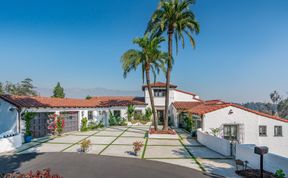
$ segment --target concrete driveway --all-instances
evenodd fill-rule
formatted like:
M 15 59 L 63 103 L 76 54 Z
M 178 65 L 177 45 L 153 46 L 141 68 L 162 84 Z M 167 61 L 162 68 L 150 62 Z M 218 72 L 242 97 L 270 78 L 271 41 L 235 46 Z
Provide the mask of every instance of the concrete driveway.
M 58 152 L 78 152 L 80 147 L 80 142 L 85 139 L 89 139 L 92 144 L 91 148 L 88 152 L 88 154 L 92 154 L 110 156 L 137 158 L 174 164 L 190 168 L 201 171 L 206 171 L 209 173 L 220 175 L 227 177 L 237 177 L 234 172 L 235 172 L 234 161 L 219 154 L 198 143 L 195 139 L 191 138 L 190 134 L 180 129 L 176 130 L 180 138 L 181 139 L 150 139 L 146 138 L 146 135 L 148 128 L 147 126 L 135 126 L 131 127 L 114 127 L 99 129 L 94 131 L 82 132 L 74 132 L 66 134 L 61 137 L 36 139 L 32 142 L 28 144 L 24 144 L 21 148 L 17 150 L 16 154 L 33 153 Z M 144 146 L 139 155 L 137 156 L 130 153 L 133 151 L 133 147 L 132 143 L 135 141 L 143 141 Z
M 10 172 L 14 170 L 21 172 L 27 172 L 46 169 L 44 168 L 49 168 L 52 174 L 57 174 L 66 178 L 80 178 L 78 177 L 93 178 L 97 177 L 104 178 L 144 178 L 150 177 L 165 178 L 185 178 L 189 177 L 206 178 L 211 177 L 207 173 L 175 165 L 140 159 L 135 159 L 119 157 L 104 156 L 74 153 L 61 153 L 38 153 L 24 154 L 2 157 L 0 157 L 0 172 Z

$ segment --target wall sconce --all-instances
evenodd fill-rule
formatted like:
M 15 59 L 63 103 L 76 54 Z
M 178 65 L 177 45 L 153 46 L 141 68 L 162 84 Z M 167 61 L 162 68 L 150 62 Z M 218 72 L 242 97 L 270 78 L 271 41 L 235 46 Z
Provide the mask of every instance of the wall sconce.
M 230 109 L 228 114 L 230 115 L 234 113 L 232 109 Z
M 13 112 L 18 109 L 14 107 L 10 107 L 9 110 L 9 111 Z

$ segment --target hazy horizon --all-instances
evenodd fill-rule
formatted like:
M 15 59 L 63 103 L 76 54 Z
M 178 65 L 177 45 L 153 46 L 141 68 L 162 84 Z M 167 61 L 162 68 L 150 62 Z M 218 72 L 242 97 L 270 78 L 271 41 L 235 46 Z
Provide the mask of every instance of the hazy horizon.
M 131 73 L 124 80 L 120 62 L 121 55 L 127 50 L 135 47 L 132 42 L 133 38 L 142 36 L 153 11 L 157 8 L 158 0 L 144 1 L 140 0 L 128 1 L 104 1 L 96 0 L 70 1 L 66 0 L 60 1 L 34 1 L 13 0 L 0 2 L 0 81 L 19 82 L 27 77 L 33 78 L 33 83 L 36 87 L 52 89 L 59 80 L 64 88 L 80 88 L 84 90 L 88 88 L 104 88 L 109 95 L 109 90 L 122 91 L 141 91 L 142 79 L 140 70 Z M 184 50 L 180 49 L 177 56 L 174 50 L 175 65 L 173 69 L 171 82 L 180 89 L 197 93 L 202 99 L 220 99 L 233 102 L 259 101 L 268 102 L 270 93 L 276 89 L 283 96 L 287 97 L 288 87 L 287 77 L 288 73 L 288 22 L 288 1 L 284 0 L 273 1 L 269 0 L 218 0 L 198 0 L 192 8 L 200 24 L 201 30 L 199 35 L 195 36 L 196 48 L 191 49 L 188 39 Z M 159 74 L 158 81 L 165 81 L 163 74 Z M 167 50 L 165 42 L 162 50 Z
M 64 88 L 65 96 L 67 98 L 84 98 L 89 95 L 90 96 L 131 96 L 144 97 L 143 91 L 139 89 L 140 90 L 121 90 L 105 88 L 100 87 L 90 88 L 79 88 L 73 87 L 75 88 Z M 258 102 L 271 103 L 271 101 L 268 94 L 266 99 L 264 100 L 249 100 L 245 101 L 237 100 L 228 100 L 224 98 L 208 98 L 204 96 L 200 96 L 201 99 L 205 100 L 209 100 L 218 99 L 229 102 L 233 102 L 243 104 L 243 103 L 252 102 Z M 36 88 L 37 93 L 41 96 L 49 97 L 53 95 L 53 88 L 41 88 Z M 191 91 L 189 92 L 194 92 L 192 91 Z M 194 94 L 199 94 L 197 93 L 196 93 Z

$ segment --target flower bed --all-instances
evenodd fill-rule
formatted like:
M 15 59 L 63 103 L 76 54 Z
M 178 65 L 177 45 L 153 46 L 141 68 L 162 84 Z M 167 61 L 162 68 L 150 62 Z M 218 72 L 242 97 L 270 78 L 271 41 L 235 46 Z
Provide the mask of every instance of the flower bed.
M 160 129 L 156 131 L 154 128 L 150 128 L 148 133 L 148 137 L 150 138 L 165 139 L 179 139 L 179 136 L 177 134 L 175 130 L 169 128 L 167 131 L 160 130 Z
M 34 172 L 31 171 L 27 173 L 21 173 L 17 172 L 2 174 L 0 174 L 0 177 L 11 178 L 17 178 L 15 177 L 20 178 L 63 178 L 63 177 L 57 174 L 51 174 L 51 173 L 50 169 L 43 169 L 43 171 L 38 170 Z
M 236 175 L 237 174 L 246 178 L 260 178 L 260 170 L 256 169 L 248 169 L 246 170 L 236 171 Z M 263 173 L 263 177 L 266 178 L 277 178 L 277 176 L 276 176 L 272 173 L 265 171 Z
M 136 121 L 134 120 L 127 123 L 128 126 L 146 126 L 144 125 L 149 126 L 153 123 L 150 121 Z
M 167 134 L 176 135 L 177 134 L 175 130 L 171 129 L 170 128 L 166 131 L 159 129 L 157 131 L 153 128 L 150 128 L 149 130 L 149 134 Z

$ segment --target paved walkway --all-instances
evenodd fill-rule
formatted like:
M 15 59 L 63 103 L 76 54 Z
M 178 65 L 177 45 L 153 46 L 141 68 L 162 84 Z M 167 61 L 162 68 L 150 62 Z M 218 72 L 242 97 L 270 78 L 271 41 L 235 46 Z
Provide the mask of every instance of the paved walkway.
M 80 142 L 85 139 L 89 139 L 92 143 L 91 149 L 87 152 L 89 154 L 135 158 L 140 158 L 148 160 L 169 163 L 191 168 L 201 171 L 206 171 L 209 173 L 220 175 L 227 177 L 237 177 L 235 174 L 234 161 L 215 152 L 200 144 L 187 133 L 180 129 L 176 130 L 179 135 L 180 139 L 150 139 L 146 138 L 148 127 L 144 126 L 133 127 L 113 127 L 101 129 L 93 131 L 68 133 L 61 137 L 51 138 L 46 137 L 46 138 L 37 139 L 28 144 L 24 144 L 21 148 L 17 150 L 16 154 L 31 153 L 56 152 L 78 152 L 80 146 Z M 145 144 L 138 157 L 131 154 L 133 147 L 132 143 L 135 141 L 141 141 Z

